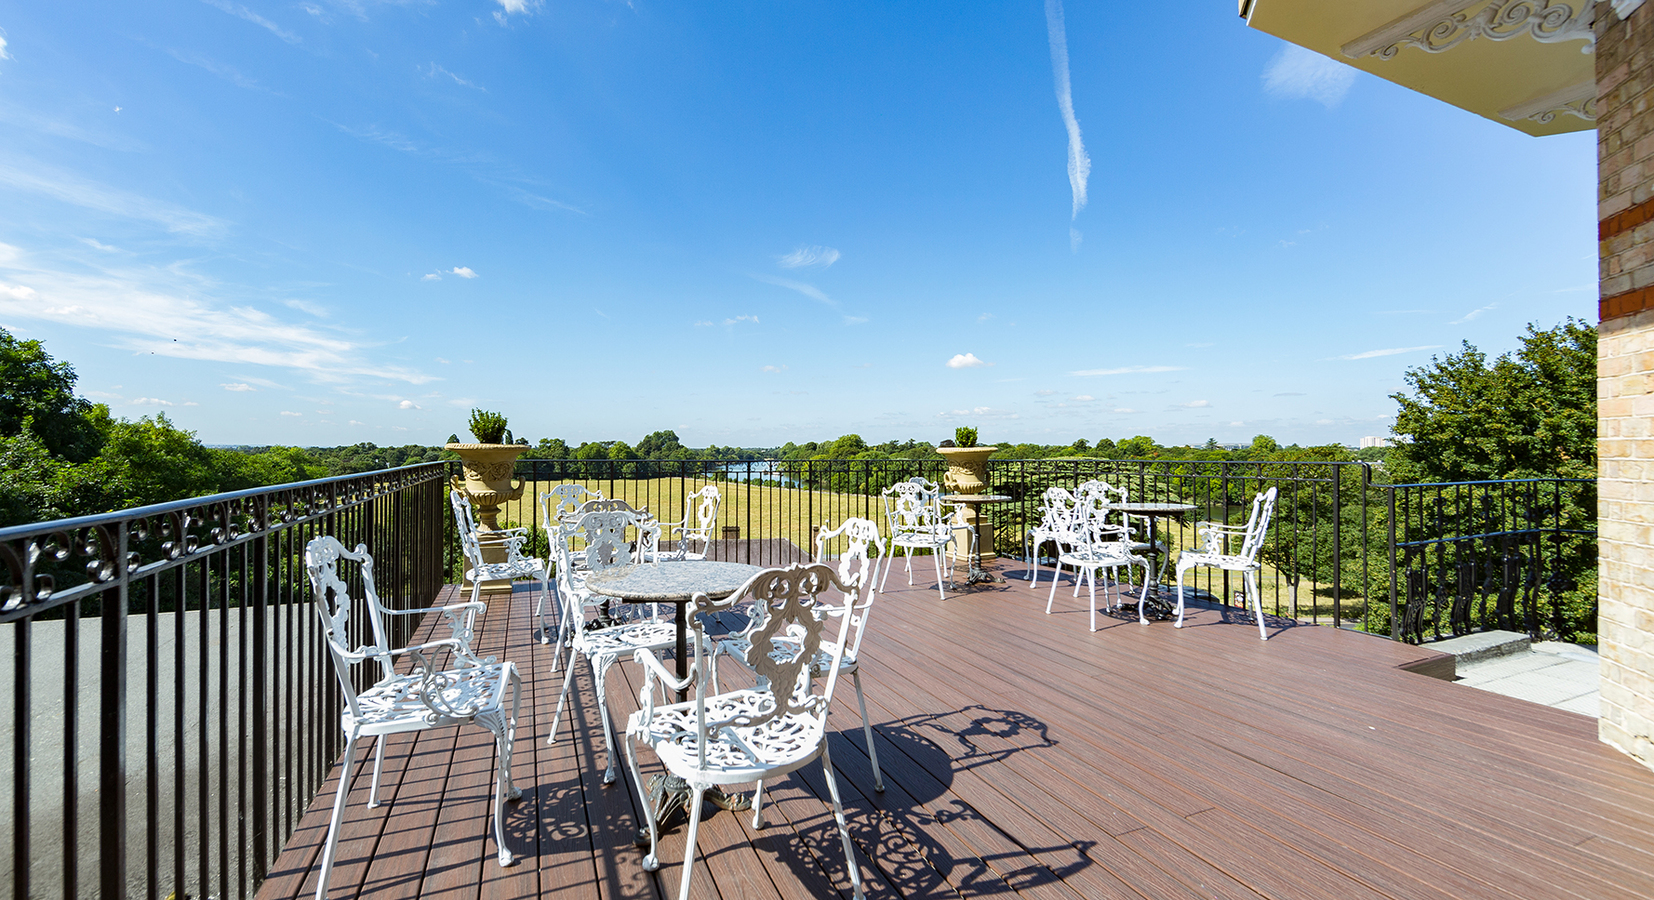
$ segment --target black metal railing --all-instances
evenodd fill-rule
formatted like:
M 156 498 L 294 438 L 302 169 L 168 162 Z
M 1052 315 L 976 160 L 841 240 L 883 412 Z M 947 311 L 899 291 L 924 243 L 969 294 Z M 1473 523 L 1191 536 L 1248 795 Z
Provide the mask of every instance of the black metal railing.
M 1595 631 L 1596 481 L 1588 479 L 1528 479 L 1518 480 L 1398 485 L 1385 487 L 1391 636 L 1413 642 L 1462 635 L 1489 628 L 1522 631 L 1537 637 L 1583 630 L 1578 623 L 1586 622 Z
M 302 560 L 304 543 L 321 533 L 368 545 L 376 560 L 376 582 L 387 604 L 403 609 L 430 605 L 443 585 L 446 530 L 444 467 L 439 463 L 227 494 L 0 530 L 0 644 L 10 644 L 13 688 L 0 697 L 0 727 L 12 731 L 0 752 L 0 788 L 11 815 L 0 818 L 0 880 L 15 897 L 250 897 L 343 749 L 338 686 L 325 654 Z
M 1595 565 L 1594 504 L 1576 498 L 1595 484 L 1554 479 L 1465 485 L 1390 485 L 1382 482 L 1382 470 L 1361 462 L 1270 462 L 1059 458 L 988 461 L 989 490 L 1011 500 L 984 506 L 984 545 L 1007 557 L 1039 556 L 1042 549 L 1024 547 L 1024 537 L 1038 520 L 1043 490 L 1095 479 L 1128 489 L 1133 500 L 1184 502 L 1196 508 L 1184 517 L 1160 519 L 1157 538 L 1167 546 L 1167 560 L 1198 542 L 1198 522 L 1244 522 L 1255 494 L 1274 486 L 1279 493 L 1274 518 L 1261 553 L 1260 585 L 1267 613 L 1417 641 L 1426 635 L 1402 626 L 1408 621 L 1430 623 L 1433 637 L 1472 628 L 1517 624 L 1536 636 L 1581 634 L 1594 629 L 1594 606 L 1579 592 L 1578 573 Z M 685 497 L 707 483 L 724 484 L 721 523 L 740 560 L 773 566 L 807 555 L 816 526 L 857 514 L 885 524 L 881 489 L 916 475 L 943 483 L 947 465 L 942 459 L 817 460 L 725 462 L 630 460 L 523 460 L 515 470 L 524 483 L 523 498 L 505 507 L 500 519 L 528 527 L 537 552 L 546 545 L 535 497 L 557 483 L 576 482 L 650 509 L 665 521 L 682 517 Z M 1505 608 L 1486 572 L 1496 554 L 1501 568 L 1511 556 L 1525 579 L 1542 567 L 1546 577 L 1524 596 L 1521 620 L 1496 615 Z M 1480 569 L 1477 591 L 1495 596 L 1494 617 L 1474 613 L 1451 629 L 1449 593 L 1456 598 L 1462 569 L 1473 559 Z M 1238 575 L 1198 568 L 1190 574 L 1190 588 L 1229 604 L 1241 587 Z M 1522 501 L 1520 516 L 1510 513 L 1522 491 L 1568 503 Z M 1407 608 L 1408 583 L 1422 599 Z M 458 580 L 459 560 L 450 556 L 450 578 Z

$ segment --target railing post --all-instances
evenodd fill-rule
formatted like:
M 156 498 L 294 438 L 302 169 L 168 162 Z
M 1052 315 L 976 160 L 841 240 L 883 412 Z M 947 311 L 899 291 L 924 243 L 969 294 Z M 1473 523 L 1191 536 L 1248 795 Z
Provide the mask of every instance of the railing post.
M 1332 564 L 1333 610 L 1335 626 L 1339 619 L 1341 608 L 1341 579 L 1342 567 L 1341 544 L 1342 517 L 1341 492 L 1342 470 L 1344 466 L 1340 463 L 1333 465 L 1332 494 L 1333 519 L 1332 526 Z
M 105 526 L 95 526 L 94 535 L 113 556 L 114 583 L 102 596 L 101 654 L 100 801 L 99 891 L 102 898 L 120 898 L 126 895 L 126 698 L 127 676 L 126 617 L 129 596 L 128 545 L 129 530 L 126 522 Z M 18 860 L 19 865 L 27 865 L 27 860 Z
M 252 652 L 253 666 L 251 707 L 253 712 L 252 785 L 253 812 L 251 834 L 253 863 L 252 884 L 262 883 L 267 870 L 267 846 L 269 829 L 268 726 L 267 710 L 269 702 L 266 669 L 268 662 L 268 592 L 269 570 L 268 539 L 262 532 L 252 542 L 251 554 L 253 558 L 252 597 L 254 611 Z M 254 500 L 253 507 L 258 529 L 266 527 L 269 521 L 266 511 L 268 497 Z
M 1387 488 L 1387 520 L 1389 567 L 1389 598 L 1391 639 L 1400 641 L 1401 633 L 1397 607 L 1398 571 L 1396 551 L 1396 498 L 1397 488 L 1393 485 Z

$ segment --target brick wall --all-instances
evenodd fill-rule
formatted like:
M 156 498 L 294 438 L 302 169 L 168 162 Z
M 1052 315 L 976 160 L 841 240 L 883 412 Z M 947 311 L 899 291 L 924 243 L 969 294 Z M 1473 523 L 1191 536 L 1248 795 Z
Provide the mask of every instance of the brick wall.
M 1598 88 L 1600 315 L 1598 387 L 1599 445 L 1599 636 L 1601 656 L 1600 737 L 1654 769 L 1654 3 L 1647 3 L 1622 21 L 1607 2 L 1598 3 L 1596 15 L 1596 72 Z

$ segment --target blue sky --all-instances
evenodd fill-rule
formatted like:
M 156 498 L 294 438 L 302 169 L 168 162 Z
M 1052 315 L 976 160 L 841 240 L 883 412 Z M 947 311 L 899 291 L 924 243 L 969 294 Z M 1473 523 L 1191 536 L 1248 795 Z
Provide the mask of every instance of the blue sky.
M 143 4 L 0 4 L 0 324 L 76 366 L 82 392 L 128 418 L 162 411 L 209 443 L 436 443 L 459 431 L 473 405 L 506 412 L 518 437 L 629 441 L 671 427 L 690 445 L 765 446 L 841 435 L 938 441 L 969 423 L 987 440 L 1055 442 L 1148 434 L 1164 442 L 1243 441 L 1264 432 L 1286 443 L 1350 442 L 1387 431 L 1403 372 L 1468 340 L 1491 353 L 1512 348 L 1525 324 L 1595 317 L 1594 133 L 1535 139 L 1247 30 L 1229 0 L 1196 4 L 1171 20 L 1153 3 L 719 3 L 487 0 L 399 3 L 263 0 L 166 0 Z

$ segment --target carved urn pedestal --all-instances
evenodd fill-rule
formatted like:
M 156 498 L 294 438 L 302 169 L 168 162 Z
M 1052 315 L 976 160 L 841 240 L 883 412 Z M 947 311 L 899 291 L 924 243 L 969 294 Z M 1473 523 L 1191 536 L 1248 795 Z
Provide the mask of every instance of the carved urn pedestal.
M 975 447 L 943 447 L 936 450 L 948 460 L 949 467 L 944 479 L 944 492 L 960 494 L 983 494 L 988 490 L 987 459 L 999 448 L 992 446 Z M 959 515 L 963 523 L 976 527 L 983 563 L 997 559 L 994 549 L 994 529 L 979 505 L 964 505 Z M 962 562 L 968 561 L 969 550 L 961 541 L 952 552 L 955 559 Z
M 501 504 L 519 500 L 524 492 L 523 482 L 513 478 L 515 459 L 529 449 L 526 445 L 449 443 L 444 448 L 458 454 L 463 464 L 464 477 L 452 479 L 452 489 L 466 493 L 474 508 L 479 532 L 484 534 L 499 531 L 498 516 Z M 482 583 L 482 592 L 485 599 L 511 594 L 511 582 L 507 580 L 487 580 Z M 505 547 L 484 543 L 482 550 L 484 562 L 504 562 L 507 558 Z M 471 584 L 467 583 L 461 587 L 468 592 Z

